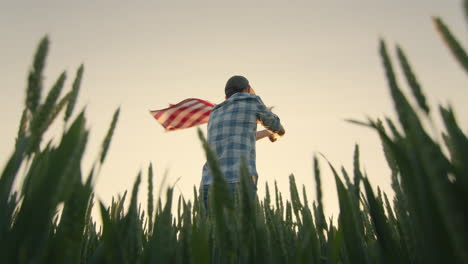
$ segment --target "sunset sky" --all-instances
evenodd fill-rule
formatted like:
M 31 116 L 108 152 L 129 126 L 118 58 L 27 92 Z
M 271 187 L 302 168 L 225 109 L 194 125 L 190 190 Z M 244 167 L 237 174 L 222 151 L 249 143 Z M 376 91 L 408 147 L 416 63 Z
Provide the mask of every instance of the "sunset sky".
M 1 1 L 0 6 L 0 32 L 2 36 L 0 47 L 0 113 L 2 124 L 0 143 L 0 163 L 2 168 L 12 151 L 20 117 L 25 101 L 26 78 L 37 43 L 47 34 L 52 42 L 44 76 L 47 90 L 63 70 L 68 72 L 67 92 L 79 65 L 84 62 L 85 71 L 76 112 L 85 108 L 91 135 L 82 169 L 87 172 L 96 158 L 115 109 L 121 107 L 121 115 L 106 163 L 96 183 L 97 197 L 107 203 L 116 195 L 131 187 L 139 171 L 146 172 L 150 161 L 155 167 L 155 179 L 159 189 L 165 171 L 168 177 L 163 188 L 175 184 L 176 193 L 192 199 L 194 184 L 198 187 L 205 158 L 195 128 L 166 133 L 147 111 L 162 108 L 192 96 L 220 104 L 224 99 L 224 84 L 231 75 L 245 75 L 257 93 L 267 105 L 272 106 L 286 129 L 285 137 L 272 144 L 267 140 L 257 142 L 257 169 L 259 173 L 259 195 L 263 198 L 266 181 L 272 187 L 275 179 L 284 195 L 289 197 L 288 176 L 293 173 L 298 184 L 306 186 L 310 201 L 315 197 L 312 164 L 313 153 L 322 153 L 337 167 L 343 166 L 351 172 L 354 144 L 360 144 L 362 165 L 372 184 L 390 193 L 390 178 L 377 135 L 374 131 L 345 122 L 348 118 L 362 120 L 368 117 L 395 116 L 378 51 L 379 38 L 385 39 L 393 56 L 397 42 L 405 50 L 423 87 L 434 113 L 434 119 L 439 120 L 436 105 L 451 103 L 464 130 L 468 128 L 467 76 L 453 58 L 435 30 L 431 20 L 431 16 L 441 16 L 464 45 L 468 46 L 466 21 L 461 10 L 461 1 L 443 0 L 403 0 L 383 1 L 367 0 L 225 1 L 206 0 L 194 1 L 95 1 Z M 327 215 L 338 214 L 334 179 L 324 160 L 320 157 L 325 208 Z M 140 201 L 146 203 L 146 177 L 140 189 Z M 47 136 L 60 135 L 61 123 Z M 404 79 L 400 76 L 402 87 L 408 92 Z

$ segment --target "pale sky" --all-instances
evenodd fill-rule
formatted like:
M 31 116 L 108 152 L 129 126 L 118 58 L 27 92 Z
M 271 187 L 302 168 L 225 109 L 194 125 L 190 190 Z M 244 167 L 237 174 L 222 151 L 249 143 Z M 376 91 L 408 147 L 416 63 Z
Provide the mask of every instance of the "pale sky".
M 338 169 L 342 164 L 351 173 L 354 143 L 360 144 L 362 164 L 372 184 L 390 193 L 388 170 L 376 132 L 342 121 L 348 118 L 363 120 L 367 117 L 395 116 L 378 51 L 378 39 L 384 37 L 393 55 L 395 43 L 399 43 L 405 50 L 423 87 L 437 120 L 437 103 L 453 103 L 461 128 L 468 128 L 466 75 L 455 61 L 433 27 L 431 16 L 441 16 L 466 47 L 466 25 L 459 0 L 327 1 L 216 1 L 212 0 L 192 1 L 30 1 L 4 1 L 0 3 L 1 62 L 0 73 L 0 112 L 2 123 L 0 142 L 0 163 L 2 167 L 12 151 L 25 96 L 26 76 L 39 40 L 47 34 L 52 42 L 45 73 L 47 90 L 63 69 L 68 72 L 67 92 L 79 64 L 85 63 L 85 72 L 76 112 L 85 107 L 91 135 L 82 171 L 87 172 L 97 155 L 115 109 L 122 106 L 121 116 L 106 163 L 96 183 L 97 197 L 107 203 L 116 195 L 131 187 L 139 170 L 146 172 L 150 161 L 155 167 L 156 183 L 160 185 L 164 172 L 168 171 L 167 185 L 176 183 L 176 193 L 191 199 L 193 186 L 198 186 L 205 157 L 195 129 L 166 133 L 148 112 L 193 96 L 216 103 L 223 101 L 225 81 L 232 75 L 245 75 L 257 93 L 267 105 L 272 106 L 286 129 L 286 136 L 273 144 L 267 140 L 257 143 L 257 167 L 259 174 L 259 196 L 264 197 L 264 185 L 267 180 L 272 188 L 276 179 L 283 194 L 289 198 L 288 176 L 293 173 L 299 186 L 306 185 L 310 201 L 315 197 L 312 164 L 313 153 L 323 153 Z M 334 179 L 325 162 L 321 159 L 322 179 L 326 214 L 337 214 L 337 199 Z M 146 205 L 146 177 L 140 189 L 140 201 Z M 61 123 L 54 129 L 60 135 Z M 402 87 L 408 90 L 401 75 Z

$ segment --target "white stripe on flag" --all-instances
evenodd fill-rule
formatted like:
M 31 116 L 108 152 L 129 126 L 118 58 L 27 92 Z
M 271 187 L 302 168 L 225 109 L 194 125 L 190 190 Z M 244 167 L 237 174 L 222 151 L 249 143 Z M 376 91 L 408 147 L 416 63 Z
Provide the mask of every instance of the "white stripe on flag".
M 181 120 L 191 114 L 189 113 L 191 112 L 198 109 L 198 111 L 204 107 L 205 105 L 197 101 L 197 103 L 191 106 L 179 113 L 178 113 L 176 117 L 169 125 L 176 127 L 178 126 Z M 198 112 L 194 113 L 197 114 Z M 194 115 L 193 113 L 192 115 Z
M 204 107 L 194 114 L 190 116 L 190 118 L 179 128 L 187 128 L 191 126 L 196 125 L 200 123 L 203 123 L 204 120 L 208 121 L 209 117 L 209 116 L 201 120 L 195 124 L 192 124 L 193 122 L 203 115 L 210 112 L 213 109 L 211 108 L 213 107 L 204 105 Z
M 198 101 L 196 100 L 190 100 L 178 106 L 167 110 L 163 112 L 163 113 L 158 119 L 158 120 L 162 125 L 172 114 L 178 110 L 183 107 L 187 107 L 198 103 Z

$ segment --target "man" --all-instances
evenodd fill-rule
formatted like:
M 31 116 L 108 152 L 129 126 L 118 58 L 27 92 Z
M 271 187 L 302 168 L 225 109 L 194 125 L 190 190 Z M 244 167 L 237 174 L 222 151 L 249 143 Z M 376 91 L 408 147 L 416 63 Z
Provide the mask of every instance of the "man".
M 208 122 L 208 134 L 207 139 L 210 146 L 217 156 L 221 170 L 232 193 L 234 194 L 236 186 L 240 183 L 240 171 L 242 159 L 246 161 L 248 170 L 252 178 L 254 184 L 253 189 L 256 190 L 258 175 L 256 168 L 256 160 L 255 141 L 267 137 L 273 142 L 279 137 L 284 135 L 285 131 L 278 117 L 267 108 L 258 95 L 256 95 L 246 78 L 242 76 L 233 76 L 227 82 L 225 88 L 226 100 L 222 103 L 214 106 Z M 212 174 L 208 164 L 205 163 L 202 174 L 203 193 L 205 206 L 207 209 L 208 194 L 209 186 L 213 183 Z M 257 132 L 257 123 L 261 124 L 267 129 Z

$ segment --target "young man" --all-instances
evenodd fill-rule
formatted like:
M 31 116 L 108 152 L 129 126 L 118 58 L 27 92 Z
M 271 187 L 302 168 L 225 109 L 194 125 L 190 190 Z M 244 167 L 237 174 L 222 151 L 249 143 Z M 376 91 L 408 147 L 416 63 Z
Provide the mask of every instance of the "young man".
M 241 163 L 244 158 L 249 172 L 252 177 L 254 185 L 252 189 L 256 190 L 256 186 L 258 175 L 256 168 L 256 160 L 255 141 L 267 137 L 273 142 L 279 137 L 284 135 L 285 131 L 278 118 L 262 101 L 254 92 L 246 78 L 242 76 L 233 76 L 227 82 L 225 88 L 226 100 L 222 103 L 215 106 L 212 111 L 208 123 L 208 134 L 207 139 L 210 146 L 217 156 L 223 174 L 232 192 L 234 195 L 236 186 L 240 181 L 240 173 Z M 203 193 L 205 206 L 207 208 L 209 186 L 212 184 L 212 174 L 208 164 L 205 163 L 202 174 Z M 257 132 L 257 123 L 261 124 L 267 129 Z

